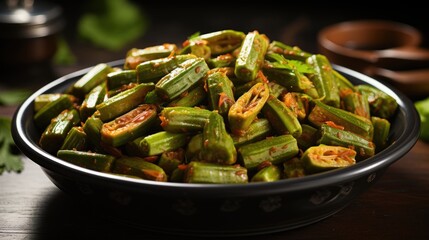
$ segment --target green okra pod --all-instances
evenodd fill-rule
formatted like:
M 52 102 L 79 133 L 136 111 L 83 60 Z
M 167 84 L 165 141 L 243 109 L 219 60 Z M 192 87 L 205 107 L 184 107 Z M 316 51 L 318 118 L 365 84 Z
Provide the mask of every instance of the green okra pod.
M 235 102 L 233 90 L 233 85 L 230 79 L 226 75 L 225 73 L 219 72 L 215 72 L 207 75 L 206 83 L 208 92 L 208 99 L 209 105 L 212 110 L 217 110 L 220 115 L 227 117 L 230 108 Z
M 236 101 L 230 108 L 228 114 L 228 119 L 229 127 L 232 133 L 232 134 L 241 136 L 244 135 L 247 130 L 260 112 L 269 97 L 269 89 L 267 83 L 257 83 L 249 90 L 239 97 Z
M 195 107 L 199 105 L 201 103 L 205 102 L 207 93 L 205 89 L 203 84 L 196 84 L 198 85 L 192 87 L 188 90 L 186 91 L 177 98 L 169 102 L 167 106 L 170 107 L 182 106 L 183 107 Z
M 305 60 L 312 55 L 311 53 L 304 51 L 297 46 L 293 46 L 287 45 L 279 41 L 278 41 L 273 40 L 269 45 L 267 52 L 269 54 L 273 53 L 280 54 L 286 58 L 287 59 L 291 59 L 298 60 L 303 62 L 307 61 Z
M 54 101 L 58 99 L 62 96 L 66 94 L 64 93 L 47 93 L 36 96 L 36 97 L 34 101 L 34 112 L 38 112 L 44 106 L 49 103 Z M 68 96 L 72 99 L 75 98 L 71 95 Z M 72 102 L 74 102 L 73 99 Z
M 209 121 L 205 125 L 202 134 L 202 148 L 198 155 L 199 161 L 209 162 L 223 164 L 231 165 L 235 163 L 237 159 L 237 153 L 234 144 L 233 140 L 227 131 L 225 125 L 223 117 L 216 111 L 212 111 L 209 117 Z
M 355 158 L 356 154 L 356 151 L 349 148 L 340 146 L 319 145 L 317 146 L 313 146 L 309 148 L 305 151 L 301 157 L 301 161 L 303 161 L 304 168 L 306 173 L 311 174 L 349 166 L 354 165 L 356 162 Z
M 182 63 L 190 59 L 196 58 L 197 56 L 190 54 L 183 54 L 181 55 L 175 55 L 143 62 L 139 64 L 136 68 L 136 76 L 139 83 L 146 82 L 152 82 L 156 83 L 160 79 L 178 67 Z
M 271 95 L 270 96 L 263 107 L 262 110 L 263 115 L 267 118 L 274 130 L 279 134 L 290 134 L 295 137 L 299 137 L 301 135 L 302 131 L 301 123 L 299 121 L 295 113 L 281 101 L 277 98 Z
M 68 133 L 72 127 L 77 125 L 80 121 L 79 114 L 76 109 L 65 109 L 53 119 L 43 132 L 39 140 L 40 147 L 49 153 L 54 154 L 59 150 L 63 143 Z
M 87 135 L 88 143 L 94 148 L 99 150 L 100 148 L 101 137 L 101 133 L 100 133 L 103 123 L 100 118 L 93 116 L 89 116 L 91 117 L 87 118 L 83 125 L 83 129 L 86 135 Z
M 189 183 L 199 183 L 222 184 L 231 184 L 248 183 L 249 181 L 247 173 L 247 169 L 237 164 L 233 165 L 228 165 L 213 163 L 201 162 L 193 161 L 187 165 L 184 176 L 184 182 Z
M 161 120 L 161 126 L 165 131 L 178 133 L 182 132 L 187 133 L 202 131 L 207 121 L 208 122 L 211 111 L 209 110 L 197 107 L 165 107 L 160 111 L 159 117 Z
M 241 46 L 242 42 L 245 37 L 245 33 L 238 31 L 228 29 L 226 30 L 222 30 L 208 33 L 197 36 L 188 40 L 182 45 L 186 46 L 184 47 L 192 45 L 193 42 L 204 42 L 206 46 L 210 48 L 211 55 L 215 55 L 214 56 L 227 53 L 232 51 Z
M 374 87 L 375 86 L 360 84 L 362 85 L 356 85 L 355 88 L 357 91 L 363 94 L 367 97 L 368 102 L 370 106 L 371 116 L 375 116 L 383 118 L 388 119 L 393 116 L 398 108 L 398 104 L 394 98 L 380 90 Z
M 308 120 L 315 126 L 319 127 L 323 124 L 329 122 L 332 124 L 342 127 L 344 130 L 352 132 L 357 134 L 363 137 L 368 140 L 372 140 L 374 131 L 372 123 L 369 119 L 366 118 L 336 107 L 330 106 L 318 100 L 314 100 L 315 105 L 308 115 Z
M 164 170 L 159 166 L 153 163 L 146 161 L 144 158 L 132 156 L 122 156 L 124 157 L 117 158 L 114 163 L 111 170 L 113 173 L 130 175 L 139 177 L 143 179 L 155 181 L 166 182 L 168 179 L 168 177 Z
M 211 69 L 215 68 L 230 67 L 234 67 L 235 65 L 236 59 L 232 54 L 228 53 L 226 54 L 219 55 L 214 58 L 211 58 L 207 60 L 208 65 Z
M 266 118 L 258 118 L 253 121 L 249 127 L 245 132 L 243 135 L 231 135 L 232 138 L 234 142 L 235 147 L 238 148 L 249 143 L 255 142 L 263 139 L 273 134 L 273 130 L 269 122 Z
M 93 89 L 93 88 L 107 80 L 107 74 L 113 71 L 112 67 L 104 63 L 99 63 L 93 67 L 84 75 L 77 81 L 73 84 L 72 89 L 72 93 L 79 97 L 83 97 Z
M 128 142 L 133 140 L 143 135 L 151 130 L 153 126 L 158 118 L 157 113 L 157 109 L 156 105 L 150 104 L 142 104 L 109 122 L 103 124 L 100 132 L 101 136 L 101 141 L 112 146 L 117 147 L 123 145 Z
M 132 88 L 122 92 L 104 101 L 96 106 L 100 119 L 104 122 L 108 121 L 125 113 L 136 107 L 144 101 L 146 94 L 150 91 L 155 87 L 153 83 L 142 83 Z
M 306 176 L 304 165 L 303 161 L 298 157 L 293 157 L 293 158 L 288 160 L 283 163 L 283 174 L 285 178 L 294 178 Z
M 307 63 L 313 66 L 315 72 L 309 75 L 310 80 L 313 82 L 318 92 L 319 98 L 321 101 L 331 106 L 340 107 L 340 94 L 338 85 L 335 75 L 334 77 L 333 69 L 330 62 L 324 55 L 319 54 L 315 54 L 307 59 Z
M 209 68 L 203 58 L 192 58 L 178 65 L 179 66 L 163 77 L 156 83 L 155 88 L 157 95 L 164 99 L 168 101 L 173 99 L 179 96 L 197 83 L 208 72 Z
M 252 182 L 271 182 L 280 180 L 281 178 L 282 173 L 279 167 L 275 165 L 270 165 L 265 167 L 264 167 L 256 172 L 255 175 L 252 176 L 251 181 Z
M 110 172 L 113 164 L 115 160 L 115 157 L 107 154 L 83 151 L 72 150 L 68 150 L 64 149 L 57 152 L 57 157 L 61 159 L 81 167 L 101 172 Z
M 284 94 L 282 99 L 284 104 L 291 110 L 295 113 L 295 115 L 298 119 L 298 120 L 302 122 L 306 120 L 307 115 L 309 111 L 312 98 L 310 97 L 306 94 L 294 92 L 289 92 L 285 94 Z
M 87 149 L 88 143 L 87 136 L 85 132 L 84 131 L 82 126 L 73 126 L 69 131 L 61 147 L 60 146 L 60 150 L 72 150 L 83 151 Z
M 58 98 L 44 105 L 40 110 L 36 112 L 33 118 L 34 118 L 35 125 L 40 129 L 44 129 L 50 124 L 51 120 L 60 114 L 63 110 L 72 108 L 74 103 L 72 98 L 67 94 L 63 94 Z
M 257 169 L 259 165 L 267 161 L 271 162 L 271 164 L 276 165 L 281 164 L 285 161 L 294 157 L 299 153 L 299 149 L 297 144 L 297 140 L 291 135 L 280 135 L 271 137 L 252 143 L 247 144 L 238 148 L 238 152 L 239 158 L 244 167 L 251 171 L 253 171 Z
M 131 69 L 136 69 L 137 66 L 143 62 L 161 58 L 164 58 L 174 54 L 177 50 L 177 44 L 165 43 L 164 44 L 152 46 L 140 49 L 138 48 L 133 48 L 128 51 L 126 55 L 124 66 L 123 68 L 126 70 Z
M 96 106 L 104 101 L 107 97 L 107 91 L 105 82 L 104 82 L 99 85 L 93 88 L 85 97 L 79 108 L 80 115 L 81 119 L 83 122 L 97 110 Z
M 185 159 L 185 151 L 182 147 L 177 149 L 163 152 L 160 157 L 158 162 L 158 166 L 160 166 L 165 172 L 168 176 L 171 176 L 174 170 L 178 168 L 179 165 L 184 163 Z
M 198 160 L 198 155 L 202 148 L 203 144 L 203 137 L 202 133 L 197 133 L 191 137 L 186 147 L 185 155 L 187 163 L 188 162 L 190 162 L 194 160 Z
M 375 147 L 376 147 L 374 143 L 358 135 L 348 131 L 331 126 L 328 124 L 322 124 L 320 131 L 320 137 L 317 143 L 320 144 L 336 146 L 341 146 L 350 148 L 356 151 L 356 160 L 360 161 L 370 157 L 375 154 Z
M 308 124 L 307 124 L 303 123 L 305 124 L 301 124 L 302 130 L 302 132 L 300 136 L 296 138 L 300 149 L 305 150 L 312 146 L 316 145 L 317 141 L 320 137 L 320 134 L 318 129 Z
M 344 96 L 340 99 L 342 99 L 342 103 L 343 107 L 342 108 L 357 115 L 364 117 L 369 119 L 371 115 L 370 111 L 370 107 L 366 96 L 366 93 L 352 92 L 348 92 L 344 94 Z
M 250 32 L 245 36 L 241 48 L 236 60 L 234 72 L 238 79 L 242 81 L 247 82 L 251 81 L 256 78 L 258 73 L 262 68 L 264 62 L 264 58 L 269 44 L 269 38 L 264 34 L 260 34 L 257 30 Z
M 126 151 L 129 155 L 134 156 L 144 157 L 151 156 L 160 155 L 164 152 L 174 150 L 185 146 L 188 142 L 189 138 L 188 134 L 184 133 L 174 133 L 165 131 L 161 131 L 149 135 L 140 137 L 126 144 Z
M 389 136 L 391 125 L 391 123 L 386 119 L 374 116 L 373 115 L 370 119 L 373 124 L 374 128 L 374 134 L 373 141 L 375 145 L 375 148 L 376 152 L 379 152 L 385 148 L 388 144 Z
M 127 85 L 131 83 L 137 83 L 137 77 L 136 70 L 132 69 L 133 70 L 124 70 L 114 71 L 107 74 L 107 87 L 109 90 L 119 88 L 124 85 Z

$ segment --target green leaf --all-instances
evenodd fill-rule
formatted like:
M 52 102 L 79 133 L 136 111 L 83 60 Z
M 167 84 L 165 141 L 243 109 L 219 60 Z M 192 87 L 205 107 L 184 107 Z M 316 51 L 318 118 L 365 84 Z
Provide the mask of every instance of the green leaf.
M 0 105 L 16 105 L 21 103 L 27 98 L 31 95 L 32 92 L 30 90 L 24 89 L 19 89 L 15 90 L 10 90 L 2 92 L 0 92 Z
M 195 32 L 195 33 L 188 37 L 188 40 L 192 40 L 198 38 L 200 36 L 200 32 Z
M 274 61 L 272 62 L 271 63 L 273 68 L 282 69 L 292 70 L 296 70 L 301 73 L 314 73 L 314 69 L 311 66 L 304 62 L 298 60 L 288 59 L 287 59 L 282 55 L 274 53 L 266 54 L 266 58 L 270 61 Z
M 20 155 L 15 153 L 12 151 L 13 147 L 16 147 L 11 134 L 11 118 L 1 117 L 0 115 L 0 130 L 1 128 L 0 135 L 0 175 L 5 171 L 10 172 L 16 172 L 18 173 L 22 171 L 24 167 L 23 162 Z
M 429 142 L 429 96 L 428 98 L 417 101 L 414 104 L 416 108 L 417 112 L 418 111 L 421 123 L 420 130 L 420 139 L 426 142 Z

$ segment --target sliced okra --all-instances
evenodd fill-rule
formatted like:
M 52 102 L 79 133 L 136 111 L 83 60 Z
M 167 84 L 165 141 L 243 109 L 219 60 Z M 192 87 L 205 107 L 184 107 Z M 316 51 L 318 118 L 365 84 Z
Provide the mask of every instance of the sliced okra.
M 281 169 L 278 166 L 274 165 L 269 165 L 260 169 L 252 176 L 251 181 L 252 182 L 271 182 L 280 180 L 282 175 Z
M 124 85 L 127 85 L 131 83 L 137 83 L 137 77 L 136 70 L 132 69 L 133 70 L 124 70 L 114 71 L 107 74 L 107 87 L 109 90 L 119 88 Z
M 371 116 L 376 116 L 382 118 L 389 119 L 395 113 L 398 108 L 398 104 L 394 98 L 382 91 L 370 85 L 360 84 L 362 85 L 356 85 L 355 88 L 358 92 L 363 93 L 367 93 L 363 96 L 366 96 L 370 106 Z
M 217 110 L 220 115 L 227 117 L 229 110 L 235 101 L 233 90 L 233 85 L 230 79 L 226 75 L 225 73 L 219 72 L 215 72 L 207 75 L 206 81 L 208 93 L 208 99 L 209 105 L 212 110 Z
M 34 101 L 34 112 L 38 112 L 44 106 L 49 103 L 54 101 L 60 98 L 60 96 L 64 95 L 64 93 L 47 93 L 43 94 L 37 95 Z M 72 95 L 69 96 L 72 97 Z
M 184 163 L 185 159 L 185 152 L 184 148 L 179 148 L 172 150 L 163 152 L 160 157 L 158 162 L 158 166 L 160 166 L 165 172 L 168 176 L 172 176 L 171 175 L 175 169 L 177 169 L 179 165 Z
M 126 151 L 129 155 L 143 157 L 159 155 L 166 151 L 174 150 L 185 146 L 189 140 L 188 134 L 184 133 L 174 133 L 165 131 L 161 131 L 146 136 L 142 136 L 126 144 Z
M 203 144 L 203 134 L 201 133 L 197 133 L 191 137 L 186 147 L 185 155 L 186 161 L 186 162 L 190 162 L 194 160 L 198 160 L 198 155 L 200 152 L 202 148 Z
M 306 175 L 303 162 L 299 157 L 293 157 L 293 158 L 288 160 L 283 163 L 283 174 L 285 177 L 286 178 L 293 178 L 302 177 Z
M 354 149 L 356 152 L 356 160 L 360 161 L 370 157 L 375 154 L 375 144 L 360 136 L 351 132 L 343 130 L 328 124 L 322 124 L 320 131 L 320 138 L 317 143 L 320 144 L 338 146 L 348 147 Z
M 291 135 L 280 135 L 278 136 L 268 137 L 268 138 L 252 143 L 247 144 L 242 146 L 238 148 L 238 152 L 240 161 L 242 162 L 244 167 L 251 171 L 253 171 L 257 169 L 259 165 L 267 161 L 271 162 L 271 164 L 276 165 L 281 164 L 285 161 L 295 156 L 299 153 L 299 149 L 297 144 L 297 140 Z
M 116 159 L 113 166 L 111 170 L 113 173 L 120 174 L 130 175 L 135 176 L 148 180 L 165 182 L 168 180 L 168 176 L 162 168 L 154 163 L 148 162 L 144 158 L 133 156 L 124 156 Z
M 216 111 L 212 111 L 209 117 L 209 121 L 205 125 L 202 134 L 202 148 L 198 155 L 199 161 L 209 162 L 222 164 L 231 165 L 235 163 L 237 159 L 237 153 L 234 144 L 233 140 L 227 131 L 225 125 L 223 117 Z
M 354 91 L 354 87 L 353 83 L 342 74 L 336 70 L 334 68 L 332 71 L 334 78 L 335 78 L 338 85 L 339 90 L 342 91 L 347 91 L 347 89 Z
M 234 72 L 238 79 L 244 82 L 249 82 L 256 78 L 257 74 L 262 68 L 264 61 L 265 54 L 268 48 L 269 42 L 269 38 L 264 34 L 260 34 L 257 30 L 247 33 L 242 44 L 235 64 L 235 68 Z
M 283 86 L 273 81 L 271 81 L 268 83 L 270 94 L 276 97 L 276 98 L 280 98 L 284 95 L 289 92 L 286 87 Z
M 169 102 L 167 106 L 170 107 L 182 106 L 183 107 L 194 107 L 198 105 L 203 102 L 206 98 L 207 93 L 204 87 L 204 84 L 198 84 L 197 82 L 196 86 L 191 87 L 191 88 L 182 94 L 177 98 Z
M 36 112 L 33 118 L 34 118 L 35 125 L 40 129 L 44 129 L 50 124 L 51 120 L 60 114 L 63 110 L 72 108 L 74 103 L 73 102 L 73 98 L 69 97 L 72 95 L 64 94 L 59 97 L 59 98 L 44 105 L 40 110 Z
M 211 58 L 207 60 L 208 66 L 211 68 L 233 67 L 235 66 L 235 64 L 236 59 L 232 54 L 228 53 L 227 53 L 225 54 L 219 55 L 214 58 Z
M 67 135 L 61 147 L 59 148 L 62 150 L 72 150 L 83 151 L 87 149 L 88 143 L 87 136 L 85 132 L 84 131 L 82 126 L 75 126 L 70 129 L 70 130 L 67 134 Z
M 370 111 L 370 107 L 365 93 L 354 92 L 348 91 L 347 93 L 343 94 L 342 101 L 343 106 L 342 108 L 357 115 L 364 117 L 369 119 L 371 115 Z
M 349 148 L 340 146 L 319 145 L 317 146 L 313 146 L 307 149 L 303 154 L 301 158 L 303 162 L 304 168 L 307 173 L 311 174 L 330 170 L 347 167 L 355 164 L 356 162 L 355 158 L 356 154 L 356 151 Z
M 305 150 L 312 146 L 316 145 L 317 141 L 320 137 L 320 134 L 318 129 L 308 124 L 301 124 L 302 130 L 302 132 L 300 136 L 296 138 L 300 149 Z
M 374 134 L 373 141 L 375 145 L 375 148 L 376 152 L 380 152 L 382 150 L 386 147 L 388 143 L 391 124 L 387 119 L 382 118 L 374 116 L 373 115 L 370 119 L 373 124 L 374 128 Z
M 298 60 L 304 62 L 305 62 L 307 58 L 311 56 L 311 53 L 304 51 L 297 46 L 290 46 L 278 41 L 272 41 L 269 45 L 267 52 L 268 53 L 274 53 L 283 55 L 286 59 L 291 59 Z
M 245 132 L 243 135 L 231 135 L 232 138 L 234 142 L 235 147 L 238 148 L 243 145 L 261 140 L 271 135 L 272 135 L 272 128 L 269 122 L 266 118 L 258 118 L 253 121 L 249 127 Z
M 100 119 L 104 122 L 108 121 L 125 113 L 136 107 L 144 101 L 146 94 L 150 91 L 154 89 L 154 83 L 141 83 L 134 87 L 107 99 L 101 103 L 96 106 Z
M 177 97 L 194 85 L 206 74 L 209 69 L 206 62 L 203 58 L 192 58 L 185 61 L 179 65 L 179 66 L 163 77 L 156 83 L 155 88 L 156 93 L 163 99 L 168 101 L 173 99 Z
M 197 42 L 202 41 L 206 42 L 206 46 L 208 46 L 212 55 L 217 55 L 227 53 L 232 51 L 237 48 L 241 45 L 244 38 L 245 38 L 245 34 L 243 32 L 227 29 L 229 30 L 224 30 L 212 32 L 200 35 L 190 39 L 184 42 L 184 47 L 192 45 L 192 42 Z
M 338 85 L 336 77 L 334 76 L 333 69 L 329 61 L 326 56 L 319 54 L 315 54 L 308 58 L 307 57 L 307 62 L 312 66 L 315 71 L 314 73 L 309 75 L 310 80 L 313 82 L 318 92 L 319 98 L 323 102 L 331 106 L 340 107 L 340 94 Z
M 72 89 L 72 93 L 79 97 L 83 98 L 86 94 L 90 92 L 93 88 L 105 81 L 107 80 L 107 74 L 113 71 L 112 67 L 104 63 L 99 63 L 90 69 L 89 71 L 73 84 Z
M 257 83 L 246 92 L 238 98 L 234 104 L 230 108 L 228 115 L 228 121 L 230 129 L 234 135 L 244 135 L 247 130 L 251 124 L 256 118 L 267 101 L 269 97 L 269 89 L 267 83 Z
M 73 150 L 68 150 L 64 149 L 57 152 L 57 157 L 68 162 L 84 168 L 93 170 L 101 172 L 110 172 L 113 164 L 115 160 L 115 157 L 107 154 L 83 151 Z
M 85 98 L 79 108 L 80 115 L 81 119 L 83 122 L 97 110 L 96 106 L 104 101 L 107 97 L 107 91 L 105 82 L 104 82 L 99 85 L 93 88 L 85 97 Z
M 189 54 L 184 54 L 180 55 L 176 55 L 148 61 L 143 62 L 139 64 L 136 68 L 136 73 L 137 79 L 139 83 L 146 82 L 152 82 L 156 83 L 159 79 L 163 77 L 179 66 L 179 65 L 185 61 L 196 57 L 195 55 Z
M 103 123 L 100 118 L 93 116 L 89 116 L 86 120 L 83 125 L 83 129 L 86 135 L 87 135 L 88 143 L 94 148 L 98 150 L 102 147 L 100 147 L 101 137 L 101 133 L 100 133 Z
M 363 117 L 342 109 L 327 105 L 318 100 L 314 100 L 315 105 L 308 115 L 308 120 L 315 126 L 320 127 L 323 123 L 329 122 L 343 128 L 344 130 L 352 132 L 357 134 L 363 137 L 368 140 L 372 140 L 374 131 L 372 123 L 369 119 Z
M 141 136 L 149 131 L 152 127 L 158 118 L 157 113 L 157 109 L 156 105 L 150 104 L 142 104 L 109 122 L 103 124 L 100 132 L 101 136 L 101 141 L 112 146 L 116 147 L 120 146 Z
M 294 112 L 299 121 L 305 121 L 308 113 L 310 109 L 310 104 L 312 100 L 312 98 L 306 94 L 295 92 L 287 92 L 289 93 L 284 94 L 282 99 L 284 104 L 293 112 Z
M 159 117 L 161 120 L 161 126 L 165 131 L 178 133 L 182 132 L 187 133 L 202 131 L 205 125 L 209 118 L 211 111 L 209 110 L 197 107 L 166 107 L 161 110 Z
M 288 107 L 280 100 L 271 95 L 268 99 L 262 109 L 263 114 L 268 120 L 276 132 L 280 134 L 290 134 L 295 137 L 299 137 L 302 133 L 302 129 L 301 124 L 298 119 L 295 112 Z
M 201 162 L 193 161 L 187 165 L 183 181 L 187 183 L 200 183 L 223 184 L 231 184 L 248 183 L 249 181 L 247 173 L 247 169 L 237 164 L 235 165 L 228 165 L 213 163 Z
M 59 150 L 63 143 L 68 133 L 72 127 L 77 125 L 80 121 L 79 114 L 77 110 L 72 108 L 73 109 L 65 109 L 53 119 L 43 132 L 39 140 L 40 147 L 49 153 L 54 154 Z
M 143 62 L 156 59 L 163 58 L 167 57 L 173 54 L 177 51 L 177 45 L 175 44 L 165 43 L 166 44 L 157 45 L 144 48 L 141 49 L 135 48 L 130 49 L 127 53 L 124 65 L 124 70 L 131 69 L 136 69 L 137 66 Z

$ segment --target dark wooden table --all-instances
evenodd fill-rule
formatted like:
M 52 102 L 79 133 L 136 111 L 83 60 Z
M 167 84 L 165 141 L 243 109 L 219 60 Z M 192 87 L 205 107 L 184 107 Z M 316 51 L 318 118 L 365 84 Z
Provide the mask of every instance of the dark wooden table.
M 301 228 L 262 236 L 247 237 L 247 239 L 396 239 L 408 239 L 412 240 L 429 239 L 429 144 L 419 141 L 403 158 L 391 165 L 378 182 L 343 210 L 324 220 Z M 119 224 L 111 220 L 100 217 L 84 204 L 75 201 L 56 187 L 35 163 L 23 156 L 25 168 L 21 173 L 4 173 L 0 177 L 0 239 L 81 239 L 85 238 L 110 239 L 190 239 L 182 237 L 143 231 Z M 248 29 L 260 29 L 270 34 L 274 32 L 279 33 L 272 38 L 279 39 L 292 44 L 297 44 L 306 50 L 315 51 L 315 33 L 321 25 L 320 19 L 311 19 L 307 13 L 301 16 L 284 15 L 291 21 L 279 22 L 274 25 L 260 17 L 260 21 L 246 22 L 242 19 L 241 25 L 230 25 L 226 27 L 239 28 L 244 25 Z M 124 56 L 124 51 L 111 53 L 82 44 L 72 47 L 77 57 L 78 63 L 67 67 L 56 67 L 47 75 L 39 76 L 39 80 L 25 78 L 19 80 L 12 78 L 7 79 L 15 87 L 21 87 L 37 81 L 36 88 L 57 77 L 94 64 L 105 61 L 116 60 Z M 180 21 L 170 22 L 164 21 L 147 33 L 146 44 L 160 43 L 158 39 L 180 33 L 180 39 L 202 29 L 191 29 L 185 24 L 176 26 Z M 0 107 L 0 116 L 12 116 L 15 107 Z M 199 26 L 209 26 L 209 30 L 218 29 L 218 25 L 211 24 L 203 21 Z M 8 78 L 3 76 L 0 82 L 0 91 L 4 80 Z M 222 19 L 218 24 L 223 24 Z

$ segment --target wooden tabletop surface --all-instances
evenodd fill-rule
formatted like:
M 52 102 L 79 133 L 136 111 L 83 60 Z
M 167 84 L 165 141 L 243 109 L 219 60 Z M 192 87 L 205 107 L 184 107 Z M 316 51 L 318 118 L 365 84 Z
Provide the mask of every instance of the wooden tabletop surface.
M 348 206 L 336 214 L 316 223 L 296 229 L 267 235 L 246 237 L 249 239 L 262 239 L 266 240 L 283 239 L 406 239 L 414 240 L 429 239 L 429 143 L 418 141 L 408 153 L 389 167 L 382 177 L 366 192 L 360 196 Z M 82 239 L 86 238 L 107 239 L 191 239 L 186 237 L 170 236 L 160 233 L 147 232 L 129 227 L 98 216 L 82 203 L 76 202 L 53 184 L 38 165 L 23 155 L 24 169 L 21 173 L 5 172 L 0 176 L 0 239 Z M 90 52 L 94 49 L 86 45 L 82 45 L 73 49 L 79 61 L 74 66 L 54 68 L 50 75 L 40 77 L 38 84 L 42 85 L 56 77 L 106 60 L 116 60 L 123 57 L 123 52 L 108 54 L 104 51 Z M 317 20 L 310 20 L 304 17 L 296 17 L 294 22 L 277 31 L 295 30 L 297 37 L 278 34 L 285 39 L 294 39 L 302 44 L 305 50 L 307 46 L 314 46 L 308 50 L 315 50 L 314 42 L 302 42 L 303 39 L 315 39 L 314 34 L 310 35 L 301 29 L 309 29 Z M 10 116 L 14 113 L 15 107 L 0 107 L 0 116 Z M 5 78 L 2 72 L 3 77 L 0 82 L 0 90 L 4 85 Z M 159 34 L 166 25 L 160 27 L 155 32 Z M 18 88 L 28 84 L 21 80 Z M 37 80 L 31 79 L 25 79 L 31 83 Z M 17 82 L 11 77 L 8 82 Z M 178 28 L 168 25 L 170 30 Z M 190 34 L 196 31 L 186 31 Z M 149 34 L 154 40 L 154 35 Z

